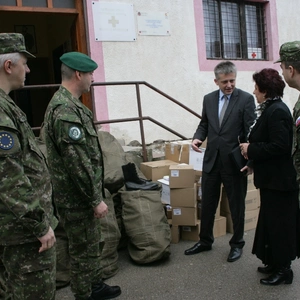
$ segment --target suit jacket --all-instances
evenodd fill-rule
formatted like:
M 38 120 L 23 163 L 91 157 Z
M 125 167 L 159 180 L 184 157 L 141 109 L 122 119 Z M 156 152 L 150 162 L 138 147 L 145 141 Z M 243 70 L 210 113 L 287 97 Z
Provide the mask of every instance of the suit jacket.
M 296 182 L 296 173 L 291 155 L 293 138 L 293 120 L 290 111 L 286 105 L 280 99 L 271 101 L 268 107 L 267 106 L 259 119 L 258 119 L 249 136 L 248 156 L 249 160 L 253 161 L 254 177 L 254 183 L 257 188 L 263 188 L 286 191 L 291 190 L 295 190 L 299 187 Z
M 218 109 L 219 101 L 219 89 L 213 92 L 204 96 L 203 105 L 202 118 L 196 131 L 193 138 L 203 141 L 207 138 L 207 147 L 204 155 L 203 168 L 203 172 L 210 172 L 215 162 L 218 152 L 219 152 L 222 162 L 228 174 L 233 174 L 239 172 L 234 164 L 228 155 L 235 147 L 239 145 L 238 141 L 238 137 L 240 137 L 241 142 L 245 142 L 251 125 L 252 125 L 255 118 L 255 105 L 253 96 L 245 91 L 235 88 L 232 94 L 220 128 L 219 123 Z

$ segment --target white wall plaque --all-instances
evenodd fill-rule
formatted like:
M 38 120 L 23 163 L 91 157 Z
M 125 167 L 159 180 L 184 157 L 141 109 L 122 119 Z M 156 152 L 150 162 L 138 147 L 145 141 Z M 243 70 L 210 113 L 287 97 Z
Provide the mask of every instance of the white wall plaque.
M 132 4 L 118 3 L 103 2 L 93 1 L 92 3 L 93 19 L 94 23 L 95 39 L 97 41 L 136 41 L 136 33 L 135 28 L 133 6 Z
M 168 15 L 168 13 L 162 12 L 138 12 L 137 15 L 138 35 L 170 35 L 170 25 Z

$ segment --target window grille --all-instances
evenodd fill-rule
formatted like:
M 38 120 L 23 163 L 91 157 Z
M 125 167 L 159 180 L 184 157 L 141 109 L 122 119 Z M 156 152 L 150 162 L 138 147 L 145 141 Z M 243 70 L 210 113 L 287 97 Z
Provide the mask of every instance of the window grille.
M 208 59 L 224 59 L 255 60 L 267 60 L 266 41 L 266 34 L 264 10 L 264 4 L 259 2 L 249 2 L 242 0 L 232 0 L 228 1 L 214 0 L 203 0 L 203 10 L 205 31 L 206 53 Z

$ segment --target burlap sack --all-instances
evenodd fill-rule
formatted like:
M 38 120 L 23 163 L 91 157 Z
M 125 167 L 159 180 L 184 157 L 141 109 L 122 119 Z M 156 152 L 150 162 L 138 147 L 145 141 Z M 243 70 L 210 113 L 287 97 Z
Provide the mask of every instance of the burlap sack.
M 160 191 L 148 191 L 138 190 L 136 191 L 120 191 L 123 204 L 122 216 L 125 229 L 129 239 L 128 246 L 129 255 L 137 264 L 147 264 L 161 259 L 166 258 L 170 255 L 170 250 L 171 234 L 169 225 L 161 202 Z
M 98 131 L 98 139 L 102 149 L 104 164 L 104 182 L 105 188 L 107 188 L 111 194 L 116 193 L 124 184 L 122 165 L 127 164 L 126 156 L 124 151 L 122 147 L 115 137 L 108 132 L 104 131 Z

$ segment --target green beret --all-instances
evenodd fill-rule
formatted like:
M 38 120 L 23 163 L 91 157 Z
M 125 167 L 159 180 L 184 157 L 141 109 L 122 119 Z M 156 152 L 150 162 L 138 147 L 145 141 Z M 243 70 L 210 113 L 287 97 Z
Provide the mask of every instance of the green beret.
M 300 41 L 295 41 L 291 42 L 288 42 L 281 45 L 279 53 L 280 54 L 280 58 L 274 63 L 276 63 L 284 61 L 293 62 L 300 61 Z
M 70 68 L 81 72 L 91 72 L 95 70 L 98 66 L 96 62 L 94 61 L 88 56 L 82 53 L 78 52 L 67 52 L 60 57 L 61 62 Z
M 0 33 L 0 54 L 17 53 L 24 53 L 27 57 L 36 57 L 30 53 L 26 50 L 24 37 L 22 34 L 18 33 Z

